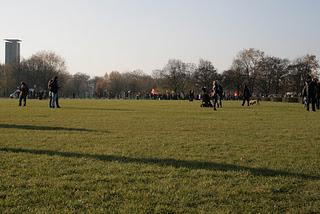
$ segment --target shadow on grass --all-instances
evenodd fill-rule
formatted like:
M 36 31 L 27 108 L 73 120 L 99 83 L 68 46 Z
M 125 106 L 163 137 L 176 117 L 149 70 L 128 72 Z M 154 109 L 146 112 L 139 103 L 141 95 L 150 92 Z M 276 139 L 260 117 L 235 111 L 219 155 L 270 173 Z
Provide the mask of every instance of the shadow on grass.
M 58 156 L 62 157 L 75 158 L 82 158 L 93 159 L 106 162 L 112 162 L 114 161 L 122 163 L 133 163 L 155 165 L 166 167 L 184 168 L 193 169 L 200 169 L 216 171 L 247 172 L 255 176 L 276 177 L 289 177 L 310 180 L 319 180 L 320 176 L 316 175 L 311 175 L 300 173 L 289 172 L 264 168 L 254 168 L 229 164 L 199 161 L 183 160 L 155 158 L 140 158 L 120 156 L 110 155 L 88 154 L 69 152 L 65 152 L 45 150 L 24 149 L 20 148 L 0 148 L 0 152 L 25 153 L 39 155 Z
M 60 127 L 42 126 L 29 125 L 25 125 L 9 124 L 0 124 L 0 128 L 11 129 L 17 129 L 30 130 L 47 131 L 70 131 L 87 132 L 98 132 L 94 130 L 92 130 L 81 128 L 76 128 Z

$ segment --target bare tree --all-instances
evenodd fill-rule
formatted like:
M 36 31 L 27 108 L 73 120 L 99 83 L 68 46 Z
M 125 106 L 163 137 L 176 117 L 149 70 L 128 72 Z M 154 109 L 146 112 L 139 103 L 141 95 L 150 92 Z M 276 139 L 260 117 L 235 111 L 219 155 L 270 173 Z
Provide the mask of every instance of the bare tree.
M 244 76 L 245 80 L 253 92 L 256 87 L 256 83 L 257 77 L 259 74 L 260 70 L 259 66 L 264 56 L 264 52 L 254 49 L 250 48 L 252 49 L 247 49 L 240 51 L 236 58 L 233 62 L 232 66 L 232 70 L 239 71 L 240 71 L 243 76 Z
M 222 85 L 224 86 L 224 90 L 229 94 L 232 95 L 235 93 L 240 94 L 240 90 L 242 89 L 242 86 L 245 78 L 244 77 L 239 69 L 234 70 L 232 69 L 228 70 L 227 70 L 222 73 Z
M 108 79 L 103 77 L 95 77 L 95 95 L 99 98 L 105 97 L 107 96 L 106 91 L 107 93 L 107 83 Z
M 194 82 L 196 87 L 199 88 L 205 87 L 210 88 L 212 87 L 212 83 L 213 81 L 218 79 L 218 75 L 217 71 L 211 62 L 207 60 L 201 59 L 200 59 L 199 63 L 193 75 Z
M 290 84 L 290 88 L 297 93 L 300 94 L 305 83 L 310 76 L 318 76 L 319 74 L 317 70 L 319 69 L 319 62 L 316 57 L 315 55 L 307 55 L 305 56 L 294 60 L 288 68 L 290 72 L 289 79 Z
M 281 89 L 286 85 L 284 85 L 285 81 L 281 81 L 284 79 L 282 77 L 287 75 L 288 73 L 288 67 L 289 61 L 285 59 L 281 59 L 277 57 L 273 57 L 267 56 L 262 59 L 259 63 L 259 71 L 257 78 L 257 92 L 261 93 L 267 96 L 270 94 L 278 94 L 283 93 L 285 92 Z
M 16 81 L 17 85 L 21 81 L 26 81 L 30 87 L 35 87 L 39 90 L 46 90 L 48 81 L 55 76 L 59 76 L 59 82 L 62 87 L 65 82 L 68 74 L 66 70 L 65 61 L 59 56 L 53 52 L 42 51 L 32 55 L 29 59 L 23 60 L 20 64 L 16 66 L 13 73 L 13 77 Z
M 164 88 L 166 88 L 170 90 L 173 90 L 175 93 L 180 92 L 185 90 L 185 88 L 187 81 L 187 75 L 188 77 L 187 70 L 187 64 L 183 62 L 180 60 L 174 59 L 170 59 L 167 64 L 162 71 L 160 75 L 163 80 L 164 86 Z
M 112 71 L 109 75 L 108 82 L 108 86 L 107 86 L 110 99 L 111 98 L 117 98 L 121 97 L 121 95 L 124 91 L 123 81 L 121 73 L 120 73 L 117 71 Z

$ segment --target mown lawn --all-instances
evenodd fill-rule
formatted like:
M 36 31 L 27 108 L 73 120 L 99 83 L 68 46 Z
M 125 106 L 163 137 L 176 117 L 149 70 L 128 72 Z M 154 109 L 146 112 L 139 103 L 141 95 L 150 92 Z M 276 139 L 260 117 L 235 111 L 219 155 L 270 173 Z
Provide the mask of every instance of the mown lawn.
M 24 108 L 17 107 L 17 100 L 0 99 L 0 213 L 81 213 L 85 212 L 98 213 L 283 213 L 320 213 L 320 112 L 306 112 L 300 104 L 272 103 L 264 103 L 251 107 L 242 107 L 240 102 L 226 102 L 223 108 L 215 112 L 211 109 L 200 108 L 199 101 L 191 103 L 187 101 L 122 101 L 100 100 L 61 100 L 62 109 L 49 109 L 47 101 L 28 100 L 28 106 Z

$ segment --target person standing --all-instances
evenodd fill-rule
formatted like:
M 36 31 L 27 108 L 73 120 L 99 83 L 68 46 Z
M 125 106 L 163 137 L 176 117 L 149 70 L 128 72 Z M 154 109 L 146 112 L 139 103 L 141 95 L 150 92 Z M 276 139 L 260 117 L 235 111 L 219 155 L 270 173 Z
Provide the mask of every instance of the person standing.
M 19 87 L 20 92 L 19 97 L 19 106 L 22 106 L 22 99 L 24 103 L 23 106 L 26 106 L 26 99 L 28 95 L 29 89 L 25 82 L 22 81 Z
M 308 92 L 308 82 L 305 82 L 305 84 L 302 91 L 302 103 L 304 106 L 304 108 L 307 108 Z
M 53 101 L 53 94 L 52 90 L 53 84 L 53 79 L 51 79 L 51 81 L 50 79 L 48 83 L 49 97 L 49 106 L 50 108 L 54 108 Z
M 211 94 L 213 101 L 213 106 L 215 111 L 217 110 L 216 107 L 216 106 L 218 103 L 218 99 L 219 93 L 218 95 L 219 89 L 218 83 L 217 81 L 213 81 L 212 94 Z
M 58 82 L 58 78 L 56 75 L 52 81 L 50 89 L 52 97 L 51 104 L 51 108 L 60 108 L 58 100 L 58 93 L 59 87 Z
M 307 101 L 307 111 L 309 111 L 310 104 L 311 102 L 312 107 L 312 111 L 316 111 L 316 104 L 317 88 L 317 82 L 316 78 L 312 79 L 310 78 L 309 82 L 308 80 L 308 84 Z
M 248 106 L 250 105 L 249 102 L 250 104 L 251 93 L 247 85 L 245 85 L 243 95 L 243 101 L 242 105 L 243 107 L 245 103 L 247 100 L 247 104 Z
M 218 107 L 222 108 L 222 105 L 223 93 L 224 95 L 223 90 L 223 86 L 222 88 L 221 84 L 218 83 L 217 86 L 218 84 L 218 93 L 217 91 L 218 97 Z

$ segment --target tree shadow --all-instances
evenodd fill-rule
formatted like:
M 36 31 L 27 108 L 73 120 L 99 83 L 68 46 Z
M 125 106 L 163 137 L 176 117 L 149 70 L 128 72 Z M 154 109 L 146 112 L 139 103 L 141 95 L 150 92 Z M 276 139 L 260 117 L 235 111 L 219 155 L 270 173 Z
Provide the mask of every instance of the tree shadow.
M 74 128 L 62 127 L 44 126 L 26 125 L 8 124 L 0 124 L 0 128 L 11 129 L 17 129 L 30 130 L 47 131 L 69 131 L 86 132 L 97 132 L 96 130 L 92 130 L 83 128 Z
M 301 173 L 288 172 L 286 171 L 269 169 L 265 168 L 255 168 L 230 164 L 219 163 L 202 161 L 180 160 L 163 158 L 140 158 L 130 157 L 111 155 L 87 154 L 82 153 L 66 152 L 43 150 L 26 149 L 18 148 L 0 148 L 0 152 L 25 153 L 39 155 L 58 156 L 62 157 L 75 158 L 82 158 L 93 159 L 106 162 L 134 163 L 142 164 L 155 165 L 166 167 L 184 168 L 197 170 L 201 169 L 214 171 L 235 172 L 248 172 L 254 176 L 275 177 L 288 177 L 309 180 L 320 180 L 320 175 L 312 175 Z

